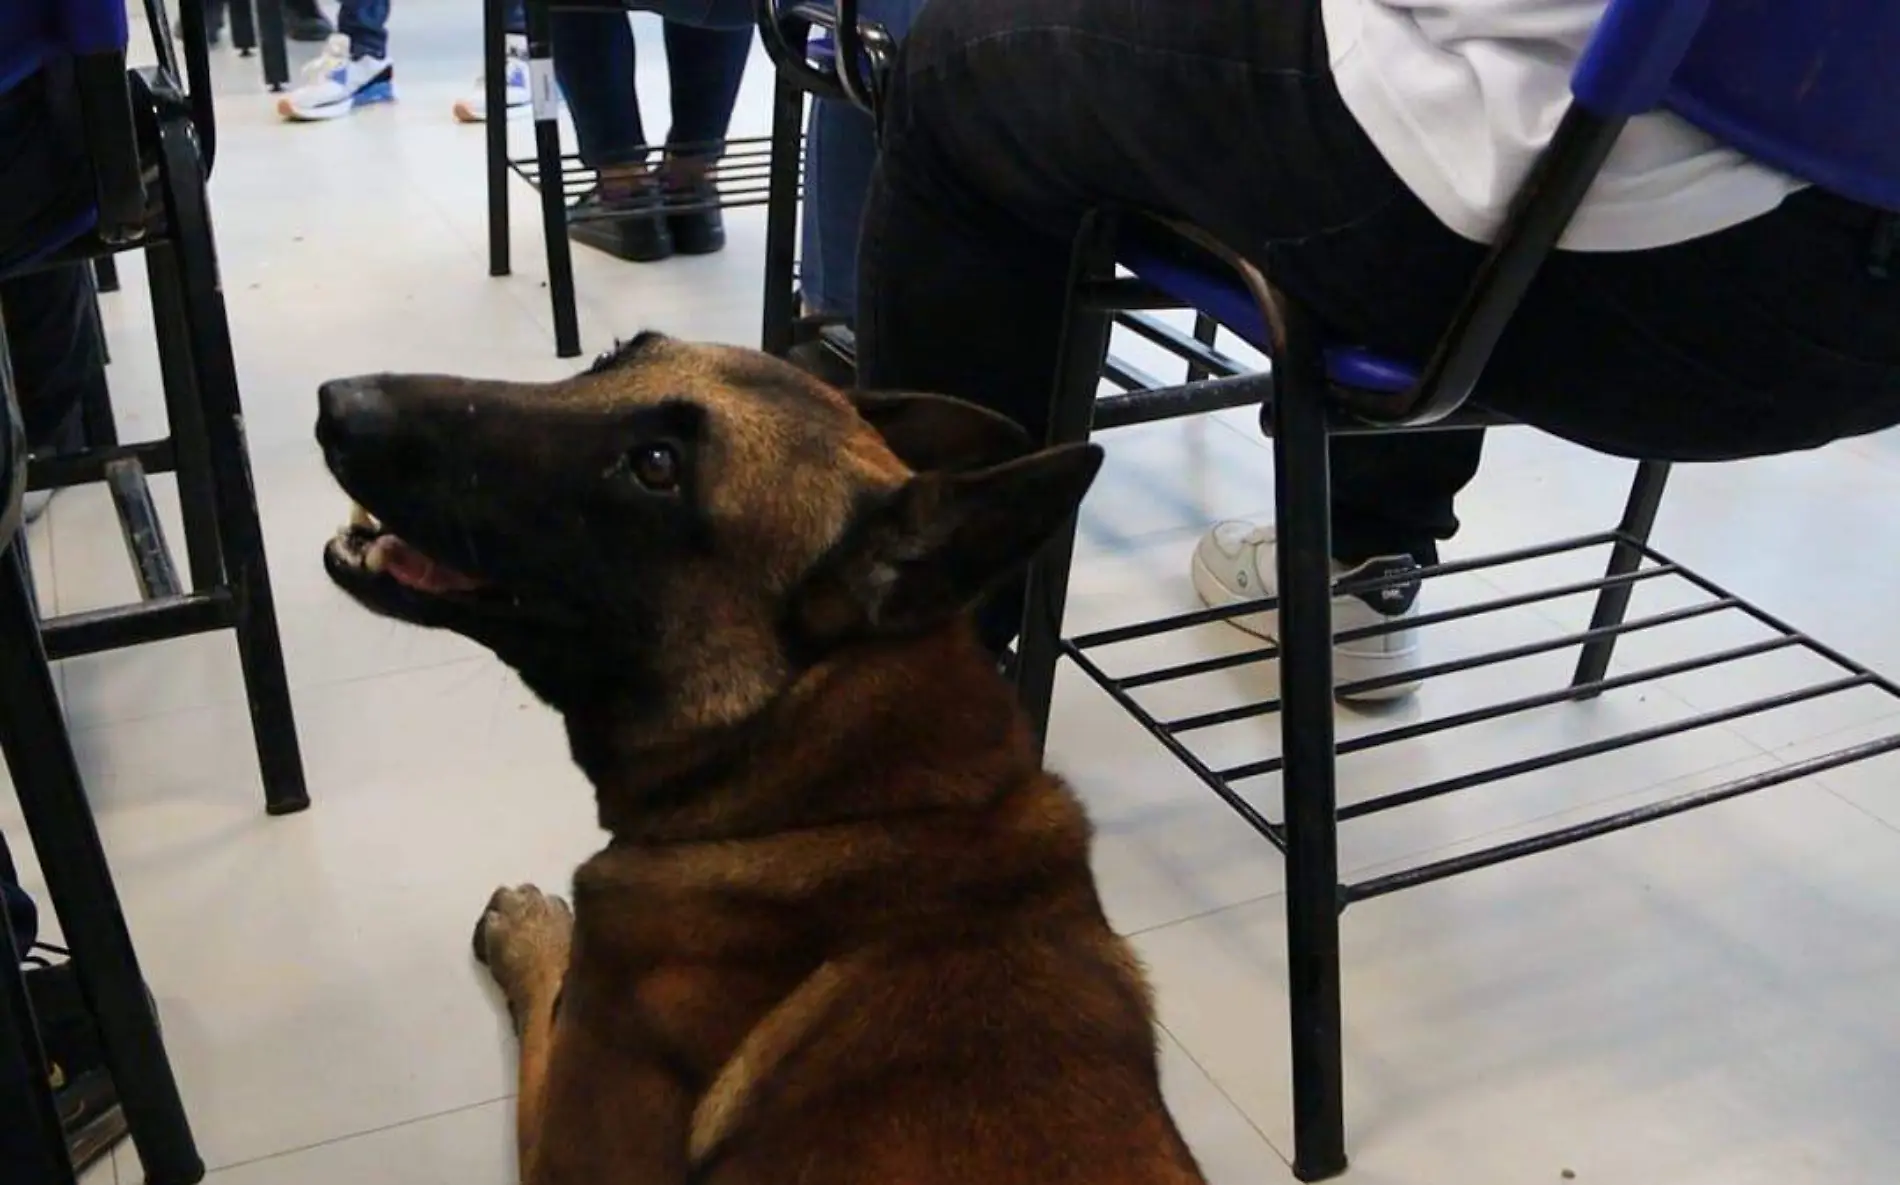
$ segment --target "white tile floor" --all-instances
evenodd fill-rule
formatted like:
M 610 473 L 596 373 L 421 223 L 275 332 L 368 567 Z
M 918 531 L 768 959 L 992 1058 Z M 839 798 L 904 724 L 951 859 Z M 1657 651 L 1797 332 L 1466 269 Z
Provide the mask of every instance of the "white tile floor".
M 317 550 L 343 509 L 308 440 L 314 386 L 325 377 L 373 369 L 431 369 L 521 377 L 556 375 L 532 204 L 517 186 L 516 277 L 485 275 L 480 131 L 450 123 L 448 105 L 473 74 L 479 21 L 471 5 L 402 0 L 394 24 L 401 102 L 329 126 L 279 126 L 254 69 L 223 51 L 216 213 L 265 522 L 315 807 L 291 819 L 264 817 L 230 641 L 220 635 L 66 664 L 60 673 L 85 771 L 205 1156 L 221 1185 L 488 1183 L 510 1180 L 510 1049 L 465 939 L 492 884 L 530 878 L 558 884 L 599 839 L 553 722 L 498 665 L 465 644 L 371 620 L 329 589 Z M 1354 908 L 1345 919 L 1348 1088 L 1355 1181 L 1401 1185 L 1514 1185 L 1565 1178 L 1630 1185 L 1893 1182 L 1900 1168 L 1900 803 L 1891 764 L 1874 762 L 1643 830 Z M 1101 825 L 1098 870 L 1115 922 L 1137 940 L 1159 988 L 1168 1094 L 1219 1185 L 1287 1182 L 1290 1145 L 1279 862 L 1268 849 L 1081 679 L 1064 677 L 1052 758 L 1081 787 Z M 1656 532 L 1659 545 L 1885 670 L 1900 670 L 1900 629 L 1892 612 L 1900 437 L 1757 463 L 1680 472 Z M 1446 853 L 1900 728 L 1900 704 L 1863 694 L 1759 717 L 1366 821 L 1348 830 L 1342 861 L 1355 874 Z M 1089 507 L 1070 620 L 1093 626 L 1189 607 L 1185 553 L 1204 524 L 1270 504 L 1268 454 L 1242 414 L 1123 432 Z M 1819 673 L 1796 655 L 1346 759 L 1341 792 L 1349 799 L 1716 707 Z M 590 351 L 642 326 L 746 343 L 757 335 L 762 220 L 737 216 L 725 255 L 643 268 L 577 253 L 585 342 Z M 1520 432 L 1499 437 L 1467 503 L 1460 555 L 1599 528 L 1614 520 L 1629 467 Z M 65 611 L 126 599 L 133 585 L 103 496 L 65 495 L 33 538 L 44 592 Z M 106 299 L 121 420 L 129 437 L 161 426 L 140 266 L 128 262 L 126 291 Z M 1565 659 L 1549 656 L 1435 683 L 1421 702 L 1371 719 L 1342 713 L 1343 735 L 1453 711 L 1561 679 Z M 1566 602 L 1433 634 L 1438 654 L 1541 637 L 1581 624 L 1587 605 Z M 1618 657 L 1629 668 L 1752 635 L 1721 619 L 1632 638 Z M 1534 577 L 1592 573 L 1593 557 L 1465 578 L 1442 595 L 1495 596 Z M 1213 678 L 1160 699 L 1184 712 L 1261 688 L 1258 673 Z M 1255 721 L 1202 738 L 1216 755 L 1270 753 L 1274 731 Z M 1129 651 L 1151 663 L 1241 644 L 1216 629 Z M 763 63 L 749 81 L 737 131 L 764 129 Z M 94 1179 L 139 1180 L 129 1148 Z M 660 110 L 658 68 L 641 82 Z M 1656 585 L 1638 608 L 1672 603 Z M 0 826 L 20 835 L 9 797 Z

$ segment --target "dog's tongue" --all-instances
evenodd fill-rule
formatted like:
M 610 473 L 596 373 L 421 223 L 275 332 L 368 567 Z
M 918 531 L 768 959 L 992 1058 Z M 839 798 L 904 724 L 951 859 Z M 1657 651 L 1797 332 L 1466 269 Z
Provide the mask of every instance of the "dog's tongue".
M 434 560 L 392 535 L 384 535 L 372 545 L 379 553 L 377 567 L 400 583 L 416 591 L 431 594 L 465 592 L 481 588 L 482 582 Z

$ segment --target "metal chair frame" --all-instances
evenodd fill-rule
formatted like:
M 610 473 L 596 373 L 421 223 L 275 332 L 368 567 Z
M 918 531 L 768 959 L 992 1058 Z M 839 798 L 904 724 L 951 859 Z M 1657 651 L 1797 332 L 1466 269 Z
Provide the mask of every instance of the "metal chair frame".
M 1654 550 L 1648 541 L 1670 469 L 1663 461 L 1639 463 L 1620 523 L 1609 531 L 1394 577 L 1335 586 L 1331 570 L 1328 437 L 1340 433 L 1429 430 L 1507 424 L 1472 400 L 1492 351 L 1630 116 L 1600 115 L 1577 103 L 1563 119 L 1434 354 L 1409 390 L 1397 394 L 1343 389 L 1329 377 L 1327 344 L 1310 312 L 1274 289 L 1255 265 L 1197 228 L 1131 211 L 1095 211 L 1076 238 L 1056 389 L 1051 398 L 1048 443 L 1074 443 L 1110 427 L 1257 403 L 1274 451 L 1279 595 L 1272 598 L 1064 639 L 1060 627 L 1074 540 L 1074 523 L 1032 565 L 1016 671 L 1024 701 L 1046 735 L 1057 663 L 1069 660 L 1285 857 L 1295 1173 L 1302 1181 L 1329 1178 L 1346 1169 L 1338 916 L 1349 905 L 1666 818 L 1900 749 L 1899 734 L 1513 841 L 1345 884 L 1338 873 L 1340 823 L 1789 706 L 1868 687 L 1900 699 L 1900 686 Z M 1836 667 L 1837 675 L 1773 695 L 1339 807 L 1335 758 L 1794 648 Z M 1596 599 L 1591 625 L 1580 633 L 1364 682 L 1351 690 L 1450 674 L 1543 653 L 1577 649 L 1577 666 L 1568 686 L 1336 743 L 1332 657 L 1334 642 L 1436 624 L 1587 593 Z M 1605 547 L 1609 552 L 1604 577 L 1335 635 L 1330 617 L 1333 596 Z M 1251 373 L 1217 350 L 1205 311 L 1190 337 L 1145 311 L 1185 307 L 1183 300 L 1116 269 L 1132 242 L 1180 253 L 1209 274 L 1232 276 L 1273 334 L 1271 373 Z M 1268 609 L 1278 609 L 1280 642 L 1231 656 L 1113 674 L 1102 650 Z M 1750 618 L 1770 636 L 1750 644 L 1615 675 L 1608 671 L 1616 640 L 1626 634 L 1725 612 Z M 1269 660 L 1279 662 L 1279 697 L 1174 719 L 1142 703 L 1138 690 Z M 1280 755 L 1218 769 L 1194 751 L 1192 734 L 1219 724 L 1278 715 Z M 1112 323 L 1125 325 L 1188 363 L 1187 385 L 1164 385 L 1105 358 Z M 1636 585 L 1666 578 L 1688 583 L 1706 598 L 1696 604 L 1632 620 L 1626 614 Z M 1276 774 L 1281 778 L 1281 814 L 1272 819 L 1235 784 Z M 1098 399 L 1103 379 L 1128 393 Z

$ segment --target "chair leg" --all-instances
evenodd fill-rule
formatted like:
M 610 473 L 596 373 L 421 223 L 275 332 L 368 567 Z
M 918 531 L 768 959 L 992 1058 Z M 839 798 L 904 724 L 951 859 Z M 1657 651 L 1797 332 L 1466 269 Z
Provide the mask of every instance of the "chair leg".
M 1271 409 L 1275 457 L 1284 813 L 1294 1121 L 1294 1174 L 1306 1182 L 1335 1176 L 1346 1169 L 1344 1130 L 1331 605 L 1332 592 L 1326 381 L 1318 332 L 1303 309 L 1288 305 L 1284 346 L 1274 360 L 1276 394 Z
M 1071 260 L 1066 309 L 1049 412 L 1046 443 L 1051 446 L 1088 440 L 1095 400 L 1112 327 L 1110 314 L 1087 307 L 1078 290 L 1087 281 L 1113 277 L 1115 232 L 1113 215 L 1090 213 L 1078 234 Z M 1057 668 L 1060 657 L 1061 628 L 1078 520 L 1073 515 L 1033 559 L 1025 578 L 1023 614 L 1013 671 L 1018 693 L 1036 731 L 1039 745 L 1046 745 Z
M 195 384 L 202 399 L 204 438 L 211 469 L 223 563 L 236 609 L 236 634 L 269 814 L 300 812 L 309 803 L 243 428 L 243 417 L 202 174 L 188 123 L 164 119 L 159 127 L 163 154 L 161 168 L 172 236 Z
M 489 275 L 505 276 L 511 273 L 511 232 L 507 190 L 508 148 L 506 109 L 506 44 L 505 17 L 507 0 L 484 0 L 483 10 L 484 92 L 487 118 L 484 127 L 489 241 Z
M 190 331 L 184 313 L 185 296 L 177 260 L 177 248 L 168 241 L 147 248 L 146 257 L 161 376 L 181 504 L 187 558 L 193 591 L 207 592 L 226 582 L 217 525 L 217 505 L 208 452 L 203 400 L 194 371 Z
M 1220 327 L 1218 321 L 1209 314 L 1196 312 L 1192 335 L 1194 340 L 1203 345 L 1211 347 L 1216 343 Z M 1191 383 L 1203 381 L 1210 377 L 1210 372 L 1198 363 L 1189 362 L 1187 372 L 1187 381 Z
M 87 449 L 111 448 L 118 445 L 119 439 L 111 400 L 109 383 L 103 370 L 84 386 L 81 396 L 80 416 L 84 443 Z M 102 364 L 110 365 L 110 350 L 98 297 L 98 293 L 105 290 L 102 267 L 113 257 L 103 256 L 95 260 L 88 311 L 96 338 Z M 113 291 L 119 287 L 115 269 L 111 274 Z
M 1606 573 L 1609 577 L 1625 576 L 1637 570 L 1643 559 L 1641 547 L 1647 544 L 1662 498 L 1671 466 L 1668 462 L 1646 461 L 1639 464 L 1618 530 Z M 1571 685 L 1579 687 L 1598 682 L 1608 673 L 1616 638 L 1608 635 L 1584 644 Z M 1634 586 L 1626 582 L 1600 589 L 1591 621 L 1591 630 L 1615 626 L 1623 622 Z M 1582 692 L 1579 699 L 1594 699 L 1601 691 Z
M 806 107 L 803 91 L 790 79 L 781 74 L 775 79 L 767 201 L 762 350 L 775 356 L 784 356 L 794 345 L 797 227 L 801 182 L 801 159 L 804 151 L 803 128 Z
M 539 176 L 539 192 L 549 277 L 549 291 L 558 357 L 574 357 L 581 353 L 571 246 L 568 238 L 563 166 L 556 111 L 534 111 L 534 137 Z M 525 9 L 531 72 L 551 71 L 551 0 L 526 0 Z
M 229 0 L 227 13 L 233 45 L 242 57 L 250 57 L 257 48 L 258 38 L 257 22 L 252 0 Z M 206 12 L 207 33 L 210 26 L 211 13 Z
M 274 92 L 282 90 L 289 80 L 284 10 L 282 0 L 256 0 L 255 7 L 257 36 L 263 59 L 263 73 L 268 89 Z M 247 4 L 250 0 L 232 0 L 233 12 Z
M 116 258 L 111 255 L 103 255 L 96 258 L 93 262 L 97 291 L 103 293 L 116 292 L 120 290 L 120 281 L 116 265 Z
M 17 541 L 0 560 L 0 703 L 0 748 L 12 773 L 23 815 L 86 997 L 96 1014 L 107 1061 L 131 1135 L 151 1185 L 186 1185 L 201 1180 L 205 1170 L 194 1143 L 79 774 L 39 636 L 37 620 L 23 574 L 27 556 Z

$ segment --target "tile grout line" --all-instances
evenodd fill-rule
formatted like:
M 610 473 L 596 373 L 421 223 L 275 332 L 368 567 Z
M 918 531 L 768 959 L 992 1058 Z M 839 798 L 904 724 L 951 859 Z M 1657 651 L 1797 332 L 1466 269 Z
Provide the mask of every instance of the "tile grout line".
M 492 1105 L 516 1097 L 511 1093 L 395 1122 L 363 1129 L 261 1155 L 238 1160 L 209 1169 L 206 1174 L 207 1179 L 219 1173 L 288 1157 L 361 1138 L 385 1133 Z
M 1167 1036 L 1233 1110 L 1275 1155 L 1291 1170 L 1292 1162 L 1287 1155 L 1228 1091 L 1209 1069 L 1197 1058 L 1184 1040 L 1157 1018 L 1155 1022 L 1157 1028 Z

